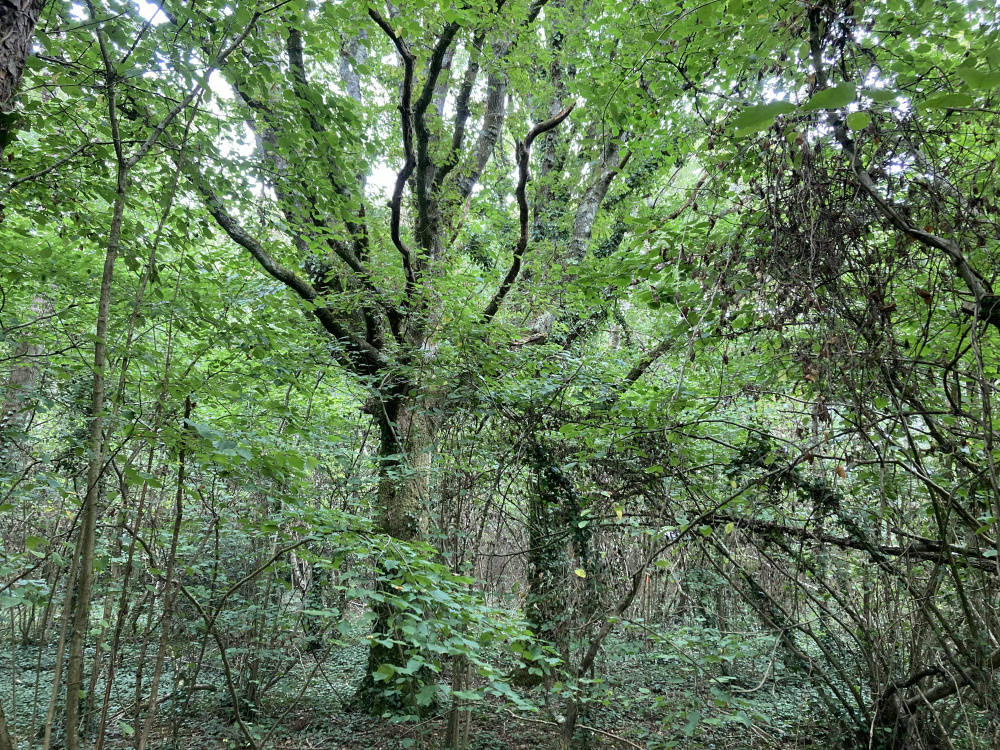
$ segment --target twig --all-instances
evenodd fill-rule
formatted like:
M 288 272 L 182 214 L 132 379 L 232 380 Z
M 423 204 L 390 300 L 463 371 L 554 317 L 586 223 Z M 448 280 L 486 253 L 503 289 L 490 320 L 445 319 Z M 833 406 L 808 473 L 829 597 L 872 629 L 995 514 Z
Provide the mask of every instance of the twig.
M 580 724 L 576 724 L 577 728 L 595 733 L 623 743 L 638 750 L 645 750 L 647 749 L 625 738 L 607 731 Z M 555 722 L 529 718 L 518 715 L 509 710 L 505 709 L 503 710 L 513 718 L 526 722 L 558 727 L 562 726 Z
M 63 158 L 58 160 L 47 167 L 34 173 L 25 176 L 14 180 L 6 187 L 5 192 L 9 192 L 20 184 L 38 179 L 52 172 L 72 159 L 87 148 L 97 144 L 88 141 L 76 148 Z

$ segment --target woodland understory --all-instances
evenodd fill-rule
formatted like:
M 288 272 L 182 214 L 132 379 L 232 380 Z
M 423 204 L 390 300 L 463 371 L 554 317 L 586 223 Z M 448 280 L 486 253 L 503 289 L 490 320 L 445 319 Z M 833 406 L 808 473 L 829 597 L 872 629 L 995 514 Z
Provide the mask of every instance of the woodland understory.
M 1000 747 L 1000 449 L 993 400 L 1000 384 L 1000 191 L 996 171 L 1000 125 L 1000 13 L 994 0 L 404 0 L 141 0 L 0 0 L 0 750 L 325 749 L 842 748 L 846 750 L 988 750 Z

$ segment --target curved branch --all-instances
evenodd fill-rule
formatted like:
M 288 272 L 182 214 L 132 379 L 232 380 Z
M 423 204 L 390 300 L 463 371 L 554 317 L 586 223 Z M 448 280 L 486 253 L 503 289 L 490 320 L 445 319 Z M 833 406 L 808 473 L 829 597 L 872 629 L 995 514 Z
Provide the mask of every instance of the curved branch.
M 412 103 L 414 64 L 415 58 L 404 40 L 396 34 L 391 25 L 378 11 L 370 8 L 369 15 L 372 19 L 393 43 L 403 62 L 404 74 L 399 108 L 401 115 L 402 137 L 404 152 L 404 165 L 398 173 L 390 204 L 391 212 L 390 234 L 393 243 L 401 255 L 406 279 L 407 299 L 418 282 L 411 252 L 400 236 L 401 210 L 402 194 L 406 184 L 416 165 L 413 142 L 414 126 Z
M 848 138 L 846 129 L 840 121 L 835 121 L 834 126 L 836 138 L 849 157 L 851 167 L 858 182 L 892 226 L 907 236 L 927 246 L 944 252 L 949 258 L 958 274 L 975 297 L 977 302 L 981 302 L 984 297 L 993 294 L 989 284 L 967 261 L 957 243 L 951 240 L 913 226 L 904 217 L 878 190 L 868 173 L 861 164 L 854 142 Z
M 535 126 L 517 148 L 519 176 L 516 192 L 516 196 L 519 207 L 520 237 L 515 250 L 511 267 L 483 314 L 483 322 L 489 323 L 496 314 L 520 273 L 523 255 L 527 248 L 528 238 L 529 210 L 526 194 L 526 186 L 528 178 L 528 167 L 531 145 L 537 137 L 558 127 L 569 115 L 575 107 L 574 102 L 553 117 Z

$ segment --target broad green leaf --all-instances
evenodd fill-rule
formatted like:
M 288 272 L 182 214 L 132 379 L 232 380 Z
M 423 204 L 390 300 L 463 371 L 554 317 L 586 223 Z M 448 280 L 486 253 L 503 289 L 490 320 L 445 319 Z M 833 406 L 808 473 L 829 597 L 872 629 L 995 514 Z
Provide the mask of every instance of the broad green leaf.
M 871 122 L 871 117 L 868 113 L 862 112 L 853 112 L 846 119 L 847 124 L 850 129 L 855 131 L 862 130 L 868 126 Z
M 46 540 L 43 538 L 35 536 L 29 536 L 25 541 L 25 547 L 30 551 L 34 551 L 37 547 L 46 543 Z
M 975 89 L 988 90 L 1000 86 L 1000 72 L 996 72 L 984 71 L 972 68 L 958 68 L 955 72 L 969 87 Z
M 789 102 L 779 101 L 749 108 L 735 118 L 733 122 L 737 136 L 748 135 L 769 128 L 774 122 L 775 117 L 782 114 L 787 114 L 795 111 L 796 107 Z
M 801 108 L 805 111 L 813 111 L 821 109 L 835 109 L 845 107 L 854 101 L 857 96 L 857 90 L 855 84 L 844 83 L 818 92 Z
M 941 95 L 928 100 L 919 105 L 922 108 L 937 109 L 960 108 L 968 107 L 973 103 L 973 99 L 970 95 L 959 93 Z

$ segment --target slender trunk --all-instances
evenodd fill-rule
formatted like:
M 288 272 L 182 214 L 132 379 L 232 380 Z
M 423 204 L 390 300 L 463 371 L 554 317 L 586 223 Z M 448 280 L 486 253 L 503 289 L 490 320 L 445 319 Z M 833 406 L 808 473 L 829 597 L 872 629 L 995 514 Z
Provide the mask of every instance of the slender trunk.
M 62 613 L 60 633 L 58 641 L 52 688 L 44 728 L 44 736 L 42 750 L 50 750 L 52 737 L 52 729 L 60 688 L 66 645 L 66 641 L 72 610 L 72 605 L 79 567 L 80 551 L 78 545 L 72 556 Z
M 105 377 L 107 342 L 109 324 L 111 291 L 117 254 L 119 249 L 124 212 L 128 170 L 127 166 L 119 161 L 117 187 L 101 285 L 95 335 L 90 432 L 90 456 L 85 497 L 81 514 L 80 546 L 80 569 L 77 584 L 77 600 L 73 619 L 67 670 L 67 688 L 66 711 L 67 731 L 66 750 L 79 750 L 80 694 L 83 683 L 84 663 L 84 648 L 89 621 L 94 578 L 94 555 L 96 543 L 96 525 L 101 475 L 103 470 Z
M 180 529 L 182 524 L 185 475 L 186 445 L 182 445 L 178 458 L 178 469 L 173 528 L 170 547 L 166 564 L 163 604 L 163 610 L 160 628 L 160 639 L 152 679 L 148 702 L 149 706 L 138 744 L 138 750 L 142 750 L 146 747 L 156 713 L 158 702 L 158 689 L 169 639 L 174 602 L 177 588 L 174 584 L 174 573 Z M 191 414 L 192 402 L 189 397 L 185 402 L 184 419 L 185 425 Z
M 116 664 L 121 637 L 124 629 L 129 608 L 128 596 L 130 579 L 132 574 L 135 555 L 136 536 L 131 533 L 126 560 L 122 574 L 122 588 L 118 608 L 117 619 L 109 651 L 108 672 L 95 745 L 96 750 L 102 750 L 105 739 L 105 732 L 112 688 L 114 684 Z M 134 524 L 137 534 L 141 524 L 148 487 L 148 479 L 142 483 Z M 151 472 L 153 455 L 153 450 L 150 446 L 146 468 L 147 475 Z M 127 505 L 127 488 L 123 485 L 121 493 L 123 504 Z

